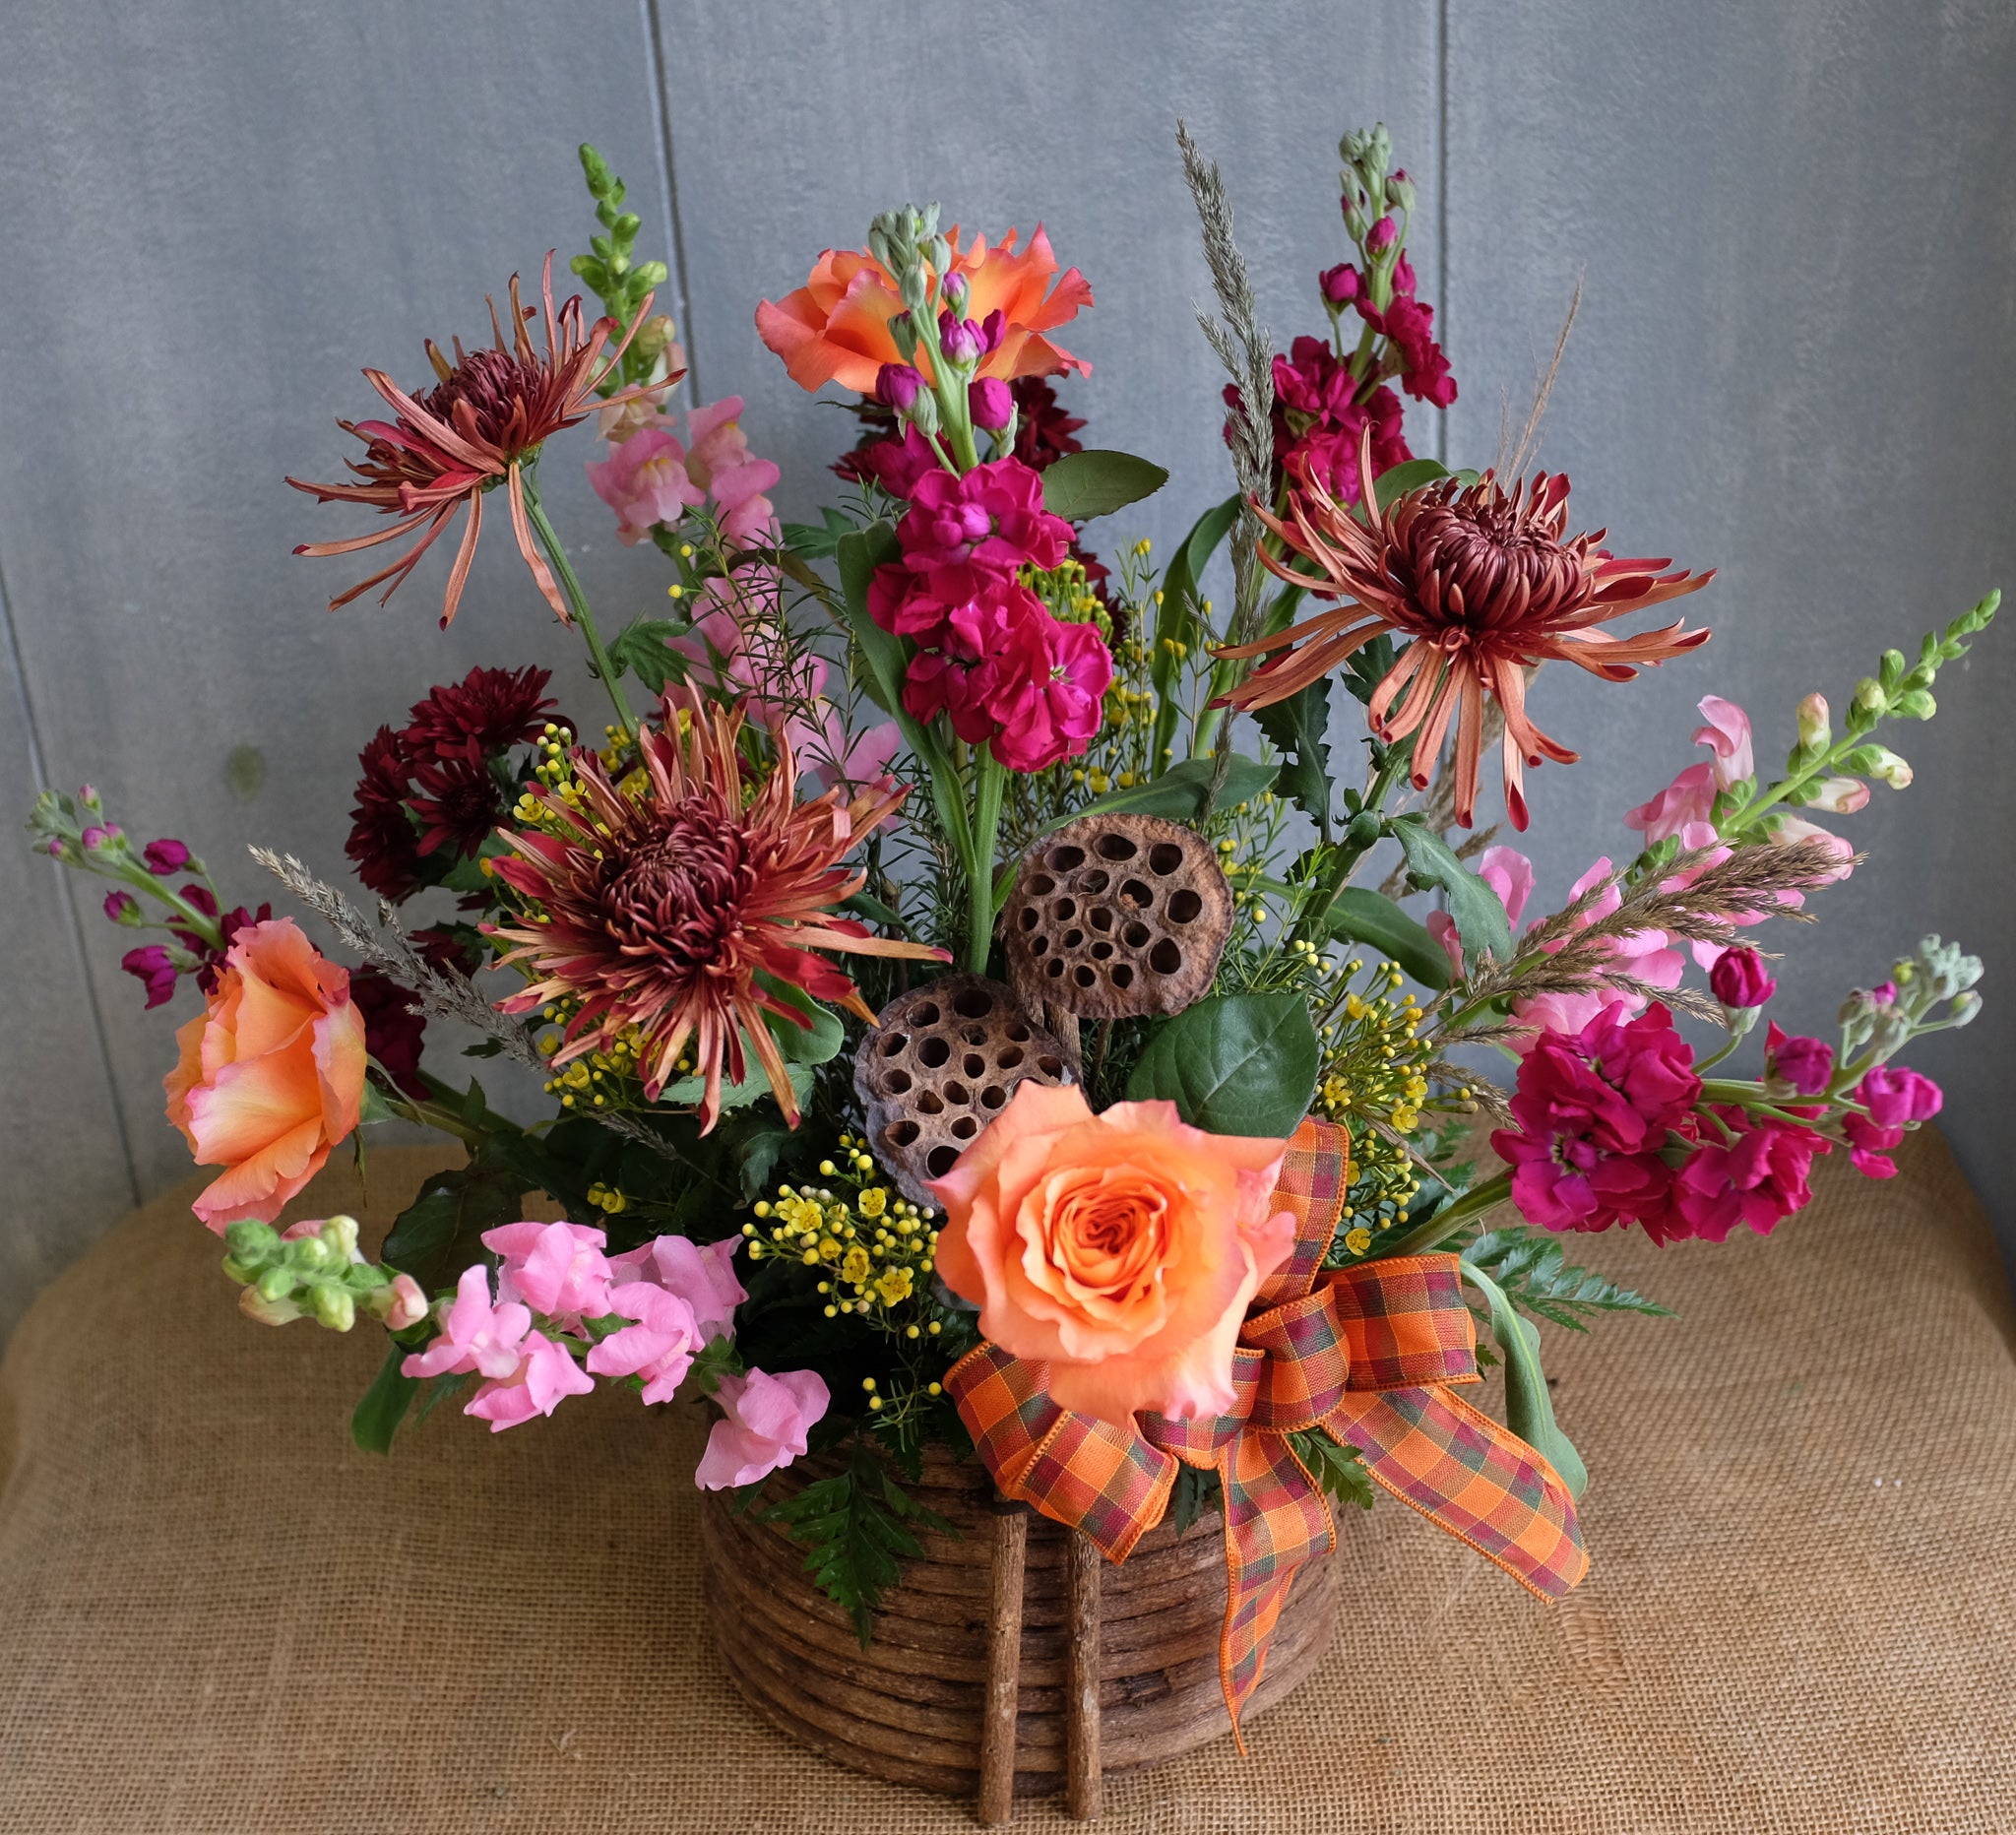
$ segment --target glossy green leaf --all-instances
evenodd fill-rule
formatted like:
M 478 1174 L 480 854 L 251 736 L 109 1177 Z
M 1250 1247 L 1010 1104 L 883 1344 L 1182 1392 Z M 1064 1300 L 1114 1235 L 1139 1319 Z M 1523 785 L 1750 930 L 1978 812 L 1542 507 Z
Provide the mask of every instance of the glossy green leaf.
M 1053 461 L 1041 474 L 1045 510 L 1075 524 L 1106 515 L 1155 493 L 1168 478 L 1166 470 L 1139 457 L 1116 451 L 1092 449 L 1066 455 Z
M 1172 1100 L 1185 1122 L 1224 1135 L 1286 1138 L 1306 1114 L 1315 1087 L 1321 1049 L 1305 1001 L 1299 994 L 1285 993 L 1229 995 L 1202 1000 L 1157 1028 L 1130 1078 L 1127 1092 L 1130 1100 Z
M 1389 833 L 1402 844 L 1411 877 L 1420 886 L 1440 888 L 1446 895 L 1448 913 L 1460 932 L 1466 967 L 1473 972 L 1486 953 L 1501 963 L 1510 957 L 1512 946 L 1510 922 L 1497 893 L 1458 858 L 1442 838 L 1417 818 L 1401 816 L 1388 824 Z
M 1408 492 L 1452 475 L 1448 468 L 1432 458 L 1416 458 L 1397 465 L 1378 475 L 1374 482 L 1374 491 L 1378 502 L 1382 508 Z
M 805 1017 L 803 1027 L 776 1014 L 765 1012 L 764 1019 L 787 1059 L 809 1065 L 823 1063 L 837 1055 L 844 1043 L 844 1027 L 838 1016 L 799 989 L 759 971 L 758 979 L 767 991 Z
M 1449 959 L 1425 927 L 1392 900 L 1371 889 L 1348 887 L 1340 891 L 1328 912 L 1328 933 L 1341 941 L 1362 943 L 1381 952 L 1420 984 L 1438 990 L 1447 987 L 1452 978 Z
M 1462 1274 L 1483 1293 L 1488 1302 L 1492 1333 L 1505 1359 L 1506 1425 L 1546 1459 L 1576 1498 L 1586 1491 L 1589 1474 L 1578 1452 L 1556 1424 L 1540 1356 L 1539 1327 L 1519 1317 L 1502 1289 L 1479 1268 L 1467 1261 L 1460 1264 Z
M 436 1173 L 396 1221 L 383 1245 L 382 1260 L 391 1267 L 409 1274 L 429 1294 L 451 1287 L 463 1269 L 483 1256 L 482 1232 L 519 1219 L 528 1182 L 506 1169 L 480 1164 Z
M 1208 757 L 1186 760 L 1147 783 L 1116 791 L 1061 815 L 1049 825 L 1054 828 L 1085 815 L 1123 812 L 1157 815 L 1179 821 L 1194 821 L 1201 818 L 1215 763 Z M 1279 767 L 1234 754 L 1219 801 L 1221 806 L 1233 806 L 1257 798 L 1274 785 Z

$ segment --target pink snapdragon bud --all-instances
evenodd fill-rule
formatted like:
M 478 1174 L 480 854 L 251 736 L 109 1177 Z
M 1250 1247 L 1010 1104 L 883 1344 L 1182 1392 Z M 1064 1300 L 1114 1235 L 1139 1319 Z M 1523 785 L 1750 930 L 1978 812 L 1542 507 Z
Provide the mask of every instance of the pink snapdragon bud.
M 1767 1032 L 1767 1069 L 1770 1076 L 1789 1084 L 1801 1096 L 1814 1096 L 1825 1090 L 1833 1074 L 1834 1050 L 1832 1045 L 1816 1038 L 1787 1035 L 1772 1021 Z
M 1891 789 L 1900 791 L 1910 787 L 1914 780 L 1914 770 L 1908 762 L 1886 747 L 1877 745 L 1867 748 L 1872 757 L 1867 769 L 1870 775 Z
M 1354 266 L 1349 263 L 1341 263 L 1324 272 L 1319 280 L 1325 299 L 1334 306 L 1342 307 L 1350 304 L 1358 297 L 1361 286 L 1361 278 Z
M 150 842 L 143 851 L 143 856 L 149 871 L 157 876 L 165 877 L 181 871 L 188 867 L 193 856 L 186 845 L 178 840 L 164 838 Z
M 1826 813 L 1847 814 L 1858 812 L 1867 804 L 1870 794 L 1869 786 L 1858 779 L 1841 776 L 1832 776 L 1823 780 L 1807 798 L 1804 806 Z
M 1365 236 L 1365 245 L 1368 251 L 1379 255 L 1392 246 L 1397 238 L 1398 232 L 1394 219 L 1390 216 L 1383 216 L 1371 225 Z
M 403 1330 L 418 1323 L 426 1317 L 429 1307 L 426 1296 L 413 1278 L 406 1273 L 398 1273 L 386 1289 L 378 1290 L 388 1297 L 379 1302 L 384 1325 L 391 1331 Z
M 136 899 L 129 893 L 122 890 L 114 890 L 104 895 L 103 908 L 107 918 L 116 923 L 132 926 L 140 924 L 143 920 L 141 909 Z
M 1798 704 L 1796 715 L 1800 745 L 1807 748 L 1823 748 L 1831 743 L 1831 728 L 1829 704 L 1824 696 L 1816 692 L 1807 695 Z
M 969 409 L 974 425 L 986 431 L 999 431 L 1009 426 L 1015 418 L 1016 410 L 1012 393 L 1007 382 L 994 378 L 976 380 L 969 388 Z
M 1765 1004 L 1776 991 L 1776 983 L 1766 971 L 1761 955 L 1752 947 L 1732 947 L 1719 954 L 1709 974 L 1711 989 L 1724 1007 L 1736 1010 L 1754 1009 Z

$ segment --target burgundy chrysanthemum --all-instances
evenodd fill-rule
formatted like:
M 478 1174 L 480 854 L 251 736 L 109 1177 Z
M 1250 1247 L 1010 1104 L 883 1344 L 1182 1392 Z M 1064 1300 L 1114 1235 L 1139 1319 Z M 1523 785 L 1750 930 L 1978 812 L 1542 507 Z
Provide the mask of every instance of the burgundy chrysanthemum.
M 1082 444 L 1075 436 L 1086 424 L 1082 417 L 1070 415 L 1058 403 L 1054 388 L 1042 377 L 1032 376 L 1015 379 L 1009 386 L 1019 414 L 1013 456 L 1040 472 L 1057 459 L 1082 450 Z
M 318 484 L 287 477 L 287 483 L 324 501 L 358 502 L 401 519 L 391 527 L 340 541 L 298 545 L 295 553 L 316 556 L 349 553 L 424 531 L 400 560 L 331 600 L 333 610 L 388 580 L 381 604 L 401 586 L 422 555 L 466 503 L 468 523 L 447 585 L 440 624 L 452 622 L 473 558 L 487 490 L 504 483 L 520 551 L 544 599 L 564 623 L 571 619 L 547 563 L 535 548 L 522 470 L 546 439 L 598 410 L 643 394 L 642 385 L 601 398 L 597 393 L 649 314 L 650 294 L 642 301 L 629 332 L 603 355 L 618 323 L 605 315 L 586 330 L 579 295 L 554 308 L 549 251 L 542 275 L 544 349 L 536 348 L 525 328 L 536 309 L 522 306 L 518 276 L 509 285 L 512 335 L 508 343 L 491 305 L 494 347 L 466 352 L 457 339 L 453 365 L 429 340 L 425 347 L 438 383 L 417 398 L 401 390 L 379 369 L 362 373 L 395 411 L 395 420 L 337 423 L 366 444 L 365 459 L 348 463 L 358 482 Z M 680 370 L 653 388 L 678 381 Z
M 405 805 L 411 791 L 412 760 L 401 735 L 389 726 L 382 726 L 359 755 L 360 775 L 346 851 L 364 886 L 397 904 L 408 897 L 421 884 L 418 839 Z
M 1218 653 L 1233 659 L 1281 652 L 1224 700 L 1243 709 L 1284 701 L 1388 630 L 1410 640 L 1368 703 L 1372 728 L 1388 743 L 1415 734 L 1411 781 L 1423 790 L 1452 725 L 1456 732 L 1455 814 L 1471 826 L 1477 791 L 1484 697 L 1495 696 L 1505 720 L 1502 765 L 1507 811 L 1515 829 L 1527 828 L 1522 767 L 1578 757 L 1536 728 L 1525 713 L 1525 669 L 1550 660 L 1571 662 L 1602 679 L 1616 682 L 1708 641 L 1709 632 L 1679 624 L 1621 638 L 1594 628 L 1617 616 L 1696 591 L 1714 574 L 1663 573 L 1669 559 L 1619 558 L 1599 545 L 1606 531 L 1564 538 L 1569 481 L 1544 473 L 1506 492 L 1488 472 L 1473 486 L 1445 478 L 1376 507 L 1365 521 L 1311 479 L 1305 467 L 1280 521 L 1259 505 L 1258 513 L 1292 552 L 1288 562 L 1261 551 L 1278 576 L 1341 602 L 1276 636 Z M 1360 435 L 1359 475 L 1374 475 L 1368 427 Z
M 472 742 L 483 754 L 493 755 L 536 737 L 554 711 L 554 704 L 544 693 L 551 671 L 531 665 L 515 671 L 478 665 L 459 683 L 438 685 L 410 710 L 410 723 L 401 736 L 413 755 L 465 750 Z
M 850 980 L 813 950 L 944 959 L 944 952 L 877 936 L 831 911 L 864 882 L 841 863 L 866 834 L 895 811 L 904 791 L 869 791 L 845 801 L 837 790 L 803 805 L 795 803 L 795 762 L 783 731 L 772 733 L 778 763 L 751 794 L 738 745 L 743 714 L 707 705 L 695 693 L 681 705 L 667 695 L 661 727 L 642 735 L 643 793 L 624 794 L 588 749 L 573 755 L 582 803 L 565 803 L 541 788 L 531 792 L 555 813 L 558 832 L 528 830 L 506 836 L 519 857 L 499 856 L 495 875 L 532 905 L 527 920 L 485 928 L 510 950 L 498 966 L 520 965 L 532 985 L 499 1004 L 506 1013 L 526 1013 L 562 998 L 580 1002 L 553 1062 L 557 1066 L 612 1044 L 632 1026 L 644 1036 L 639 1057 L 648 1099 L 656 1101 L 689 1046 L 703 1084 L 703 1132 L 719 1119 L 723 1079 L 745 1080 L 748 1052 L 755 1054 L 788 1120 L 796 1124 L 797 1104 L 766 1013 L 802 1026 L 802 1015 L 760 983 L 758 974 L 869 1016 Z
M 501 789 L 480 749 L 472 740 L 461 750 L 415 759 L 410 804 L 421 827 L 417 845 L 418 855 L 426 856 L 445 847 L 464 857 L 476 855 L 505 808 Z
M 405 1094 L 417 1100 L 426 1097 L 426 1087 L 418 1075 L 425 1028 L 424 1015 L 412 1009 L 412 995 L 380 971 L 366 967 L 350 971 L 349 995 L 364 1020 L 366 1049 Z

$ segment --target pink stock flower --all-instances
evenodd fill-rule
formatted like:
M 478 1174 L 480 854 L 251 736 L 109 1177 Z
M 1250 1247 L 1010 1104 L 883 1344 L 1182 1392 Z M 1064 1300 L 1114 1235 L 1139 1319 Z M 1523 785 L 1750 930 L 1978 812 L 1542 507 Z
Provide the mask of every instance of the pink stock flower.
M 531 1313 L 524 1304 L 509 1299 L 492 1306 L 488 1269 L 480 1263 L 465 1269 L 458 1282 L 457 1297 L 444 1314 L 441 1333 L 421 1352 L 405 1358 L 400 1368 L 405 1376 L 417 1379 L 473 1371 L 493 1379 L 508 1378 L 520 1366 L 520 1346 L 531 1326 Z
M 1043 651 L 1034 654 L 1028 670 L 993 706 L 1002 728 L 991 743 L 996 761 L 1015 771 L 1037 772 L 1084 750 L 1101 724 L 1103 697 L 1112 679 L 1112 659 L 1104 641 L 1094 625 L 1046 620 L 1041 635 L 1048 640 Z
M 146 1008 L 150 1010 L 168 1001 L 174 993 L 178 971 L 165 944 L 152 944 L 126 951 L 121 960 L 122 971 L 140 980 L 146 990 Z
M 788 1371 L 776 1375 L 753 1369 L 745 1377 L 727 1373 L 721 1378 L 714 1397 L 725 1417 L 715 1424 L 695 1474 L 696 1485 L 703 1489 L 736 1488 L 756 1482 L 806 1452 L 808 1431 L 826 1413 L 831 1397 L 823 1378 L 811 1370 Z
M 1742 1010 L 1762 1007 L 1776 991 L 1776 983 L 1765 969 L 1762 957 L 1754 948 L 1733 947 L 1722 951 L 1709 971 L 1710 986 L 1717 1000 L 1727 1008 Z
M 1833 1074 L 1834 1050 L 1832 1045 L 1815 1038 L 1787 1035 L 1772 1021 L 1767 1032 L 1766 1063 L 1769 1077 L 1789 1084 L 1796 1093 L 1806 1096 L 1817 1095 L 1825 1089 Z
M 1712 766 L 1716 790 L 1725 791 L 1755 776 L 1750 722 L 1741 707 L 1719 696 L 1708 695 L 1697 706 L 1707 724 L 1693 733 L 1693 743 L 1710 747 L 1714 754 Z
M 694 1354 L 704 1340 L 692 1306 L 677 1294 L 646 1281 L 615 1286 L 610 1295 L 607 1311 L 635 1322 L 610 1333 L 588 1353 L 586 1368 L 598 1376 L 642 1376 L 644 1403 L 653 1404 L 671 1400 L 692 1365 Z
M 612 1270 L 627 1283 L 653 1283 L 679 1297 L 691 1309 L 702 1345 L 717 1337 L 732 1335 L 734 1309 L 748 1297 L 733 1271 L 733 1261 L 743 1239 L 735 1234 L 703 1246 L 682 1235 L 662 1234 L 647 1245 L 610 1259 Z
M 603 1253 L 606 1239 L 602 1231 L 569 1223 L 519 1222 L 482 1233 L 482 1242 L 504 1259 L 498 1275 L 499 1300 L 521 1300 L 566 1328 L 578 1328 L 583 1319 L 605 1316 L 609 1310 L 610 1265 Z
M 490 1421 L 492 1433 L 538 1416 L 549 1416 L 564 1397 L 592 1392 L 595 1383 L 564 1347 L 536 1331 L 528 1333 L 520 1346 L 522 1357 L 510 1376 L 485 1382 L 463 1411 L 466 1415 Z
M 1810 1129 L 1756 1116 L 1733 1107 L 1717 1108 L 1716 1113 L 1737 1136 L 1732 1144 L 1703 1142 L 1695 1147 L 1673 1177 L 1670 1215 L 1646 1226 L 1656 1241 L 1687 1237 L 1722 1242 L 1738 1222 L 1759 1234 L 1768 1234 L 1783 1218 L 1804 1207 L 1811 1197 L 1808 1175 L 1812 1159 L 1831 1150 L 1829 1142 Z
M 1006 574 L 1026 565 L 1046 572 L 1060 565 L 1069 551 L 1073 531 L 1068 523 L 1043 509 L 1041 475 L 1019 460 L 1008 458 L 978 466 L 958 477 L 940 468 L 918 477 L 911 494 L 912 507 L 897 529 L 905 550 L 902 565 L 913 573 L 930 574 L 942 569 L 983 568 Z
M 1898 1127 L 1927 1119 L 1938 1113 L 1943 1104 L 1943 1095 L 1936 1083 L 1907 1067 L 1885 1063 L 1871 1068 L 1860 1081 L 1853 1098 L 1868 1109 L 1870 1121 L 1881 1128 Z

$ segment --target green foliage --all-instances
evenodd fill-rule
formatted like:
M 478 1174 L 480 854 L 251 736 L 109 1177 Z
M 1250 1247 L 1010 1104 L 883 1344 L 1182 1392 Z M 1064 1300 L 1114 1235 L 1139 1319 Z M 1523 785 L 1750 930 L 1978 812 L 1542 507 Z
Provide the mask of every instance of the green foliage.
M 821 526 L 795 523 L 784 524 L 783 531 L 785 545 L 804 560 L 837 559 L 840 541 L 858 530 L 855 521 L 838 508 L 829 505 L 821 507 Z
M 1384 954 L 1416 981 L 1436 991 L 1448 987 L 1451 978 L 1449 959 L 1424 926 L 1390 899 L 1371 889 L 1346 886 L 1334 898 L 1327 917 L 1329 934 L 1338 940 L 1364 944 Z
M 1166 470 L 1139 457 L 1117 451 L 1089 449 L 1059 457 L 1041 473 L 1045 510 L 1075 524 L 1102 517 L 1155 493 L 1168 478 Z
M 1396 659 L 1396 649 L 1389 634 L 1382 633 L 1349 657 L 1339 675 L 1351 693 L 1361 702 L 1369 703 L 1379 684 L 1391 669 Z
M 601 300 L 608 313 L 628 331 L 643 306 L 646 296 L 664 284 L 669 270 L 658 261 L 635 262 L 634 253 L 642 219 L 621 209 L 626 188 L 593 145 L 583 144 L 579 151 L 584 175 L 604 233 L 591 238 L 591 254 L 573 256 L 569 267 Z M 622 361 L 620 382 L 646 381 L 662 347 L 638 348 L 648 341 L 638 338 Z M 603 394 L 613 393 L 619 379 L 612 377 L 603 385 Z
M 1054 828 L 1085 815 L 1127 812 L 1162 816 L 1174 820 L 1195 822 L 1203 817 L 1215 762 L 1208 757 L 1182 761 L 1153 780 L 1128 789 L 1118 790 L 1062 813 L 1048 826 Z M 1279 768 L 1234 753 L 1219 802 L 1221 808 L 1254 800 L 1274 785 Z
M 1448 468 L 1431 458 L 1416 458 L 1397 465 L 1378 475 L 1373 485 L 1375 497 L 1382 508 L 1404 494 L 1452 475 Z
M 1318 821 L 1326 837 L 1330 833 L 1332 782 L 1327 732 L 1330 717 L 1330 678 L 1320 676 L 1293 695 L 1255 711 L 1254 717 L 1261 729 L 1281 752 L 1284 760 L 1277 787 Z
M 1286 1138 L 1307 1112 L 1317 1079 L 1321 1048 L 1304 997 L 1297 992 L 1240 994 L 1203 999 L 1155 1030 L 1126 1086 L 1130 1100 L 1172 1100 L 1186 1123 L 1224 1135 Z
M 1181 709 L 1177 691 L 1185 653 L 1207 641 L 1209 632 L 1201 616 L 1201 580 L 1211 556 L 1226 539 L 1238 517 L 1241 501 L 1236 493 L 1204 512 L 1180 544 L 1165 577 L 1162 601 L 1157 614 L 1150 657 L 1150 677 L 1157 704 L 1150 758 L 1158 764 L 1172 747 Z
M 402 1374 L 401 1365 L 410 1348 L 395 1340 L 389 1347 L 386 1361 L 354 1411 L 351 1424 L 352 1438 L 361 1451 L 388 1454 L 395 1433 L 420 1386 L 418 1380 Z
M 1216 1469 L 1201 1469 L 1179 1462 L 1169 1500 L 1168 1514 L 1177 1536 L 1187 1532 L 1205 1511 L 1222 1508 L 1222 1481 Z
M 687 659 L 669 648 L 671 639 L 686 636 L 692 628 L 687 620 L 638 618 L 618 633 L 606 647 L 616 676 L 631 674 L 653 695 L 661 694 L 667 682 L 684 682 L 688 666 Z
M 1573 1330 L 1587 1332 L 1587 1317 L 1594 1313 L 1627 1311 L 1653 1316 L 1671 1316 L 1670 1309 L 1592 1271 L 1566 1263 L 1559 1239 L 1522 1225 L 1485 1232 L 1464 1250 L 1465 1261 L 1487 1272 L 1518 1309 Z
M 1488 1302 L 1491 1329 L 1505 1361 L 1506 1425 L 1545 1458 L 1576 1498 L 1584 1495 L 1588 1482 L 1587 1469 L 1576 1449 L 1556 1424 L 1540 1356 L 1539 1327 L 1519 1317 L 1505 1292 L 1474 1262 L 1459 1263 L 1463 1276 L 1483 1292 Z
M 1340 1503 L 1349 1503 L 1369 1511 L 1374 1497 L 1373 1483 L 1357 1448 L 1338 1441 L 1323 1427 L 1290 1432 L 1288 1437 L 1297 1458 L 1321 1489 Z
M 900 1579 L 899 1561 L 922 1553 L 914 1530 L 919 1528 L 956 1536 L 954 1527 L 906 1493 L 870 1442 L 856 1440 L 848 1468 L 832 1477 L 813 1481 L 791 1497 L 764 1511 L 761 1520 L 783 1524 L 792 1539 L 810 1548 L 804 1566 L 824 1592 L 852 1616 L 863 1649 L 872 1641 L 872 1614 L 884 1589 Z
M 410 1274 L 430 1295 L 452 1283 L 462 1270 L 482 1257 L 481 1233 L 520 1218 L 523 1194 L 534 1184 L 479 1150 L 469 1166 L 440 1172 L 429 1178 L 414 1201 L 398 1217 L 383 1245 L 382 1258 L 387 1265 Z
M 1474 971 L 1486 954 L 1501 962 L 1509 959 L 1513 945 L 1506 910 L 1495 891 L 1461 861 L 1447 844 L 1416 814 L 1391 819 L 1386 829 L 1403 847 L 1411 879 L 1420 888 L 1437 887 L 1446 894 L 1448 913 L 1460 931 L 1466 967 Z

